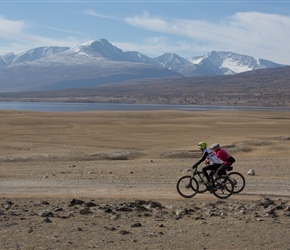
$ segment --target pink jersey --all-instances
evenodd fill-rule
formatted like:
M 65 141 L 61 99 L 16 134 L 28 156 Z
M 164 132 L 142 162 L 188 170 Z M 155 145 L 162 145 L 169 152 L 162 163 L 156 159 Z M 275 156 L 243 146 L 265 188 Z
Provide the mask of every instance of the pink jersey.
M 227 162 L 227 160 L 229 157 L 230 156 L 224 149 L 220 148 L 215 152 L 215 153 L 218 158 L 220 159 L 225 163 L 230 163 L 232 162 Z

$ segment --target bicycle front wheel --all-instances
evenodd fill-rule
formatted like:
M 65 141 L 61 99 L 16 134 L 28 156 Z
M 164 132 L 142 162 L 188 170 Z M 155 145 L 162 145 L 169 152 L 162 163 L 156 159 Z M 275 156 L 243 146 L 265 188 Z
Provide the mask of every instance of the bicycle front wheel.
M 191 198 L 197 194 L 198 193 L 199 185 L 197 181 L 194 177 L 187 175 L 189 176 L 184 176 L 179 179 L 176 187 L 178 192 L 182 197 L 187 198 Z
M 226 176 L 222 176 L 218 177 L 214 180 L 212 188 L 212 193 L 217 197 L 221 199 L 225 199 L 229 197 L 233 194 L 234 189 L 234 185 L 232 181 Z
M 246 182 L 244 177 L 241 173 L 237 172 L 231 172 L 229 173 L 228 174 L 228 175 L 230 179 L 233 183 L 234 184 L 234 188 L 233 193 L 235 194 L 240 192 L 245 188 Z
M 206 178 L 203 173 L 199 172 L 199 173 L 194 175 L 194 176 L 198 181 L 199 182 L 199 186 L 198 193 L 205 193 L 207 190 L 207 186 L 204 184 L 203 183 L 206 179 Z

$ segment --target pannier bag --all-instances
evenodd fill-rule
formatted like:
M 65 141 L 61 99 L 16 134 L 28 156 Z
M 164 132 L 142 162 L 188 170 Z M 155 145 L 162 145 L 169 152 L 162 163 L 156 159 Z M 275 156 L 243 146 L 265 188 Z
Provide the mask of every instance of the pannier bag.
M 229 162 L 234 163 L 235 161 L 234 157 L 231 156 L 225 161 Z

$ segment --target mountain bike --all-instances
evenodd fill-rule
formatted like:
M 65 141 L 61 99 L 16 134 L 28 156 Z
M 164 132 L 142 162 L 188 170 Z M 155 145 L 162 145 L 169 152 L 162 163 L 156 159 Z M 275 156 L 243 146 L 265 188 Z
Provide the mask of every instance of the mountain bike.
M 233 166 L 231 164 L 226 170 L 226 174 L 233 183 L 234 184 L 234 188 L 233 193 L 235 194 L 239 193 L 245 188 L 246 182 L 244 176 L 240 173 L 235 171 L 231 172 L 233 170 Z M 206 179 L 202 171 L 197 170 L 197 167 L 194 171 L 194 175 L 196 179 L 197 179 L 199 183 L 203 183 Z M 204 185 L 200 185 L 198 192 L 199 193 L 203 193 L 207 191 L 207 187 Z M 216 170 L 212 170 L 210 174 L 209 175 L 210 179 L 212 179 L 216 172 Z
M 208 191 L 214 195 L 218 198 L 223 199 L 225 199 L 229 197 L 233 194 L 234 188 L 234 184 L 227 175 L 223 176 L 220 176 L 216 178 L 212 177 L 210 183 L 199 185 L 199 183 L 205 182 L 204 181 L 203 177 L 201 176 L 202 172 L 197 170 L 197 168 L 195 168 L 191 175 L 187 175 L 180 178 L 177 182 L 177 183 L 176 187 L 178 192 L 182 197 L 186 198 L 190 198 L 194 196 L 198 193 L 202 193 L 206 191 Z M 202 179 L 199 179 L 199 181 L 194 177 L 197 175 Z M 200 180 L 203 180 L 202 182 Z

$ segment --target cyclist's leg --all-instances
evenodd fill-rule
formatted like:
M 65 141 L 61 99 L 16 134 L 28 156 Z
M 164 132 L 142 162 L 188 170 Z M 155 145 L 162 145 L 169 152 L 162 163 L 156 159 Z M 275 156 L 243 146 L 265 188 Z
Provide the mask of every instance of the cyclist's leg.
M 226 170 L 229 166 L 233 165 L 228 163 L 223 163 L 218 169 L 216 174 L 217 176 L 226 175 Z
M 211 164 L 213 165 L 208 165 L 204 167 L 203 168 L 202 170 L 204 175 L 206 178 L 209 183 L 210 181 L 210 179 L 207 171 L 211 170 L 212 171 L 216 170 L 221 165 L 219 164 Z

